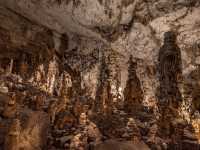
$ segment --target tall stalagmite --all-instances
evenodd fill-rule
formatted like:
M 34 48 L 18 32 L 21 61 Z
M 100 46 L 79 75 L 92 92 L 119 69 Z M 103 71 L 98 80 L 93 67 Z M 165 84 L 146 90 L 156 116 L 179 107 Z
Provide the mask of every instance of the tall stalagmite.
M 128 72 L 128 78 L 125 89 L 124 90 L 124 97 L 125 95 L 124 101 L 124 105 L 125 111 L 129 112 L 130 113 L 134 113 L 140 111 L 142 109 L 143 97 L 143 93 L 140 81 L 138 77 L 137 76 L 136 71 L 137 67 L 137 63 L 133 61 L 133 59 L 132 55 L 131 55 L 128 62 L 129 63 Z
M 173 128 L 174 128 L 172 124 L 174 120 L 178 118 L 178 110 L 180 106 L 182 101 L 182 97 L 179 89 L 179 85 L 182 74 L 181 52 L 177 44 L 176 43 L 176 36 L 174 32 L 170 31 L 164 34 L 164 45 L 160 48 L 159 53 L 158 61 L 159 81 L 160 86 L 158 90 L 159 95 L 158 98 L 158 102 L 161 115 L 160 120 L 161 133 L 166 136 L 171 136 L 173 133 Z

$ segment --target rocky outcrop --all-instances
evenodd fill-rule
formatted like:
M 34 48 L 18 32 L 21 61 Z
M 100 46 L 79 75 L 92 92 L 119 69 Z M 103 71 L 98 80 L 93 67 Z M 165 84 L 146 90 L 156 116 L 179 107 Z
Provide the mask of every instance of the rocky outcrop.
M 25 149 L 29 150 L 44 149 L 42 148 L 46 147 L 47 141 L 47 137 L 48 133 L 49 123 L 47 114 L 46 114 L 42 112 L 23 112 L 23 113 L 19 115 L 22 116 L 18 119 L 14 119 L 11 123 L 7 133 L 5 137 L 4 148 L 8 150 L 16 150 L 24 148 Z

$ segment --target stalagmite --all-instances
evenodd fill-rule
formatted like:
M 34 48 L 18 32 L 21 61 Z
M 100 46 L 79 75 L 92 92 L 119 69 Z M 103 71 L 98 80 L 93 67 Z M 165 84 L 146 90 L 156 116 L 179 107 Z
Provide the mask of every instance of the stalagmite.
M 37 68 L 35 72 L 35 74 L 33 74 L 33 78 L 32 76 L 34 84 L 41 88 L 43 91 L 47 91 L 46 90 L 45 84 L 47 81 L 45 77 L 46 76 L 45 73 L 44 69 L 45 71 L 44 64 L 40 64 Z
M 141 141 L 141 135 L 136 123 L 134 119 L 133 118 L 129 118 L 127 123 L 126 130 L 128 131 L 126 131 L 128 135 L 129 140 L 130 140 L 134 143 L 136 143 L 140 141 Z
M 42 94 L 37 95 L 35 99 L 35 109 L 38 110 L 42 110 L 42 108 L 44 105 L 45 100 L 45 96 L 41 93 Z
M 0 150 L 137 150 L 200 150 L 200 39 L 200 0 L 74 0 L 0 0 Z
M 193 116 L 192 123 L 192 125 L 194 129 L 196 138 L 197 138 L 199 145 L 200 143 L 200 115 L 198 111 L 196 111 Z
M 61 112 L 65 110 L 67 106 L 68 98 L 64 97 L 60 99 L 57 100 L 59 101 L 56 101 L 51 104 L 50 105 L 48 109 L 48 112 L 51 118 L 51 120 L 52 124 L 55 120 L 56 115 L 60 112 Z
M 15 60 L 11 59 L 10 62 L 9 74 L 11 74 L 13 69 L 13 61 Z
M 22 56 L 22 58 L 18 61 L 20 61 L 20 65 L 19 68 L 20 66 L 19 71 L 20 76 L 24 79 L 27 77 L 28 69 L 27 59 L 27 55 L 23 53 Z
M 179 48 L 176 43 L 176 36 L 174 32 L 170 31 L 168 32 L 166 32 L 164 36 L 164 45 L 160 48 L 158 62 L 159 62 L 158 69 L 158 70 L 160 74 L 159 78 L 160 84 L 160 92 L 159 99 L 160 103 L 166 103 L 170 104 L 171 102 L 177 105 L 179 101 L 180 102 L 182 100 L 180 92 L 178 88 L 178 84 L 182 75 L 182 71 L 181 52 Z
M 159 64 L 158 66 L 159 76 L 159 81 L 160 83 L 158 100 L 160 113 L 161 113 L 160 124 L 160 128 L 163 130 L 159 131 L 166 136 L 170 136 L 173 134 L 172 127 L 173 129 L 173 125 L 172 123 L 175 118 L 179 118 L 180 117 L 178 113 L 178 111 L 182 101 L 182 97 L 180 92 L 179 87 L 180 78 L 182 74 L 181 52 L 179 48 L 176 43 L 176 36 L 174 32 L 170 31 L 164 34 L 164 45 L 160 48 L 158 60 Z
M 15 116 L 17 112 L 17 107 L 16 96 L 17 95 L 13 94 L 6 103 L 5 107 L 3 108 L 5 108 L 2 115 L 5 117 L 10 118 L 16 117 Z
M 86 113 L 81 113 L 80 118 L 79 116 L 79 121 L 80 125 L 86 125 L 87 121 L 87 117 Z
M 126 86 L 124 90 L 124 108 L 126 108 L 125 111 L 127 111 L 129 113 L 134 113 L 140 111 L 142 109 L 143 97 L 143 93 L 140 81 L 138 77 L 137 78 L 136 69 L 137 64 L 133 61 L 132 55 L 131 57 L 130 55 L 129 62 L 128 78 Z
M 14 119 L 10 127 L 7 135 L 5 141 L 5 145 L 4 143 L 5 147 L 4 146 L 5 150 L 20 150 L 19 143 L 20 145 L 20 140 L 21 128 L 21 124 L 19 119 Z
M 57 64 L 58 65 L 56 60 L 56 56 L 53 56 L 53 59 L 50 61 L 48 70 L 47 79 L 47 91 L 51 94 L 53 94 L 54 90 L 55 83 L 56 77 L 56 76 L 58 73 L 58 68 Z
M 108 114 L 108 115 L 112 114 L 113 110 L 118 108 L 121 106 L 122 102 L 122 94 L 120 90 L 120 81 L 121 79 L 119 66 L 117 64 L 117 59 L 118 55 L 113 52 L 111 52 L 107 58 L 104 53 L 102 56 L 100 70 L 99 79 L 99 83 L 96 95 L 96 102 L 95 107 L 98 107 L 97 110 L 101 112 L 102 111 L 104 115 Z

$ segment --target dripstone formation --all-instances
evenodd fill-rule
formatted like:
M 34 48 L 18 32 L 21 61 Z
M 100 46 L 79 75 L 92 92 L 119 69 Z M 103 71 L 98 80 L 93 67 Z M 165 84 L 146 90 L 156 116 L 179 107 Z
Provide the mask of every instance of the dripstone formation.
M 167 1 L 159 0 L 155 1 L 109 0 L 42 0 L 38 1 L 12 0 L 0 0 L 0 107 L 0 150 L 137 150 L 200 150 L 200 144 L 200 43 L 196 38 L 199 37 L 199 2 L 195 0 Z
M 162 47 L 160 48 L 158 58 L 158 62 L 159 62 L 158 66 L 159 76 L 160 88 L 160 92 L 159 99 L 160 103 L 169 103 L 167 104 L 173 103 L 177 105 L 182 100 L 180 90 L 179 92 L 178 84 L 180 81 L 182 74 L 182 68 L 181 53 L 180 49 L 176 43 L 176 36 L 174 32 L 170 31 L 164 34 L 164 43 Z
M 124 97 L 125 95 L 124 102 L 124 107 L 126 108 L 125 112 L 126 111 L 130 113 L 136 113 L 140 111 L 141 111 L 142 107 L 143 99 L 143 93 L 140 81 L 138 77 L 137 76 L 136 72 L 137 66 L 136 62 L 133 62 L 132 54 L 129 59 L 128 78 L 125 89 L 124 90 Z
M 165 126 L 162 132 L 166 132 L 166 134 L 170 135 L 173 133 L 170 133 L 172 128 L 173 128 L 171 125 L 172 121 L 171 119 L 175 120 L 178 116 L 178 110 L 182 101 L 182 96 L 180 92 L 178 84 L 180 83 L 180 81 L 182 74 L 181 52 L 179 47 L 177 46 L 176 41 L 176 36 L 174 32 L 170 31 L 164 34 L 164 43 L 162 47 L 160 48 L 158 62 L 159 62 L 158 66 L 159 74 L 159 80 L 160 84 L 158 101 L 161 114 L 161 118 L 160 122 Z

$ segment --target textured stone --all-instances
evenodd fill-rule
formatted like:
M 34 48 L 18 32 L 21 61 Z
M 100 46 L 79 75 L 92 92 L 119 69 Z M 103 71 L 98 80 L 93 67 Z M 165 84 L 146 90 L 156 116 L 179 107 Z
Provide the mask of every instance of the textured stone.
M 149 150 L 148 146 L 147 146 L 143 143 L 142 142 L 140 143 L 124 142 L 120 142 L 112 140 L 108 140 L 110 141 L 106 141 L 105 143 L 100 144 L 96 146 L 95 150 L 110 150 L 114 149 L 119 150 L 127 150 L 125 149 L 134 150 L 140 149 L 143 150 Z
M 183 136 L 182 144 L 182 123 L 175 123 L 177 119 L 184 118 L 187 122 L 187 129 L 191 136 L 199 138 L 199 120 L 194 114 L 200 107 L 199 100 L 199 83 L 200 31 L 200 4 L 199 0 L 151 0 L 145 1 L 139 0 L 25 0 L 0 0 L 0 73 L 1 79 L 0 112 L 2 119 L 2 130 L 6 128 L 4 124 L 10 125 L 13 117 L 20 119 L 20 125 L 16 122 L 15 127 L 20 127 L 20 134 L 16 133 L 12 141 L 18 143 L 18 135 L 26 143 L 20 143 L 26 149 L 33 149 L 32 144 L 40 149 L 43 142 L 38 134 L 41 133 L 44 124 L 50 124 L 47 117 L 40 113 L 48 112 L 51 119 L 52 132 L 50 132 L 47 149 L 68 149 L 72 147 L 80 149 L 87 149 L 104 139 L 118 138 L 135 140 L 135 136 L 139 138 L 139 143 L 143 140 L 153 147 L 168 149 L 178 148 L 181 144 L 190 145 L 195 145 L 197 140 L 189 140 Z M 181 53 L 182 73 L 181 82 L 179 88 L 182 100 L 175 109 L 173 105 L 166 105 L 166 111 L 160 112 L 160 103 L 161 98 L 157 97 L 157 90 L 162 83 L 159 77 L 162 73 L 156 68 L 159 64 L 159 49 L 164 42 L 163 35 L 169 31 L 174 31 L 177 36 L 177 44 L 180 48 Z M 134 71 L 134 90 L 130 90 L 133 97 L 138 99 L 139 106 L 128 103 L 123 108 L 125 100 L 129 100 L 126 85 L 130 82 L 127 61 L 132 54 L 133 60 L 137 65 Z M 18 93 L 17 102 L 20 111 L 13 109 L 8 110 L 12 106 L 5 106 L 6 98 L 10 92 Z M 157 131 L 161 124 L 164 128 L 173 129 L 176 133 L 169 131 L 171 138 L 161 138 Z M 25 107 L 31 109 L 24 119 L 29 121 L 27 126 L 31 126 L 25 134 L 26 124 L 18 116 Z M 129 147 L 136 146 L 122 142 L 112 142 L 106 146 L 106 141 L 105 145 L 109 150 L 109 145 Z M 136 110 L 142 105 L 141 111 L 136 111 L 138 115 L 133 116 L 129 113 L 123 113 L 129 105 L 131 110 Z M 130 128 L 127 124 L 128 118 L 134 117 L 135 121 Z M 59 140 L 69 135 L 73 135 L 69 141 L 63 143 Z M 176 87 L 172 89 L 165 97 L 176 91 Z M 177 142 L 181 143 L 173 147 L 167 147 Z M 52 99 L 58 99 L 53 104 L 49 104 Z M 37 121 L 43 117 L 45 121 Z M 14 149 L 12 143 L 9 149 Z M 39 114 L 34 110 L 40 110 Z M 158 120 L 163 117 L 163 121 Z M 5 134 L 0 130 L 3 136 Z

